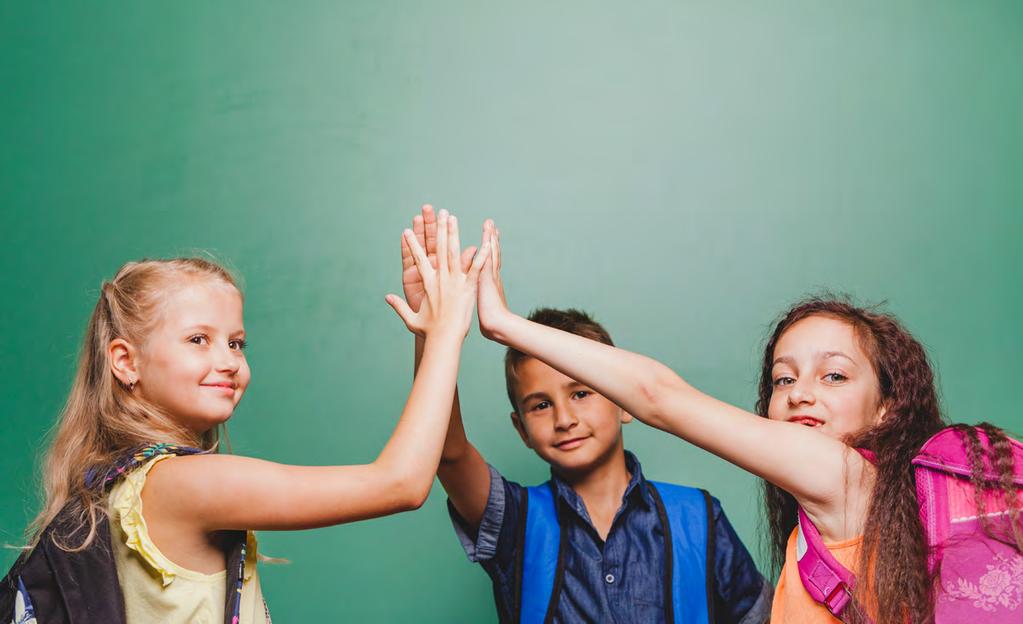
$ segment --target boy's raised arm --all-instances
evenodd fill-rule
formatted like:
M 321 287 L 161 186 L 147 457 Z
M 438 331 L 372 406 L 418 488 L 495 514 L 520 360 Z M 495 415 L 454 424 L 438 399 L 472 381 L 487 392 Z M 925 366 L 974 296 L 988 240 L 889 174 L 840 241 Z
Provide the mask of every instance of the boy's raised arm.
M 486 507 L 489 495 L 490 483 L 489 468 L 481 455 L 467 439 L 462 422 L 458 392 L 456 387 L 445 441 L 437 474 L 454 507 L 462 517 L 473 529 L 477 529 Z M 412 252 L 406 241 L 402 238 L 402 283 L 407 302 L 413 310 L 417 310 L 424 293 L 422 278 L 416 266 Z M 436 262 L 436 241 L 437 219 L 432 206 L 426 205 L 413 220 L 413 231 L 421 246 L 425 248 L 431 263 Z M 415 341 L 415 371 L 417 374 L 423 354 L 424 339 L 416 334 Z M 461 259 L 463 267 L 471 265 L 476 248 L 470 247 L 464 251 Z

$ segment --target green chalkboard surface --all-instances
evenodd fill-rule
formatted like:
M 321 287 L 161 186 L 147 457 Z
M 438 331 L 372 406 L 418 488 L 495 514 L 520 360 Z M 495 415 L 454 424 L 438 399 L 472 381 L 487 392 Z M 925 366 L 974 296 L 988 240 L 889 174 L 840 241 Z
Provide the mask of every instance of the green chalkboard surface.
M 931 351 L 950 419 L 990 421 L 1023 433 L 1018 391 L 1023 295 L 1023 8 L 1016 2 L 628 2 L 389 2 L 0 3 L 0 388 L 0 541 L 15 546 L 38 501 L 33 467 L 68 389 L 78 345 L 101 281 L 127 259 L 209 251 L 245 276 L 253 385 L 229 426 L 233 451 L 283 462 L 317 464 L 370 462 L 387 439 L 410 387 L 412 339 L 382 297 L 400 290 L 399 233 L 423 201 L 458 213 L 469 239 L 487 216 L 502 229 L 509 304 L 522 314 L 539 305 L 582 307 L 596 314 L 621 346 L 663 359 L 698 387 L 743 407 L 753 405 L 757 353 L 770 321 L 789 301 L 822 288 L 851 293 L 864 302 L 886 301 Z M 265 595 L 278 621 L 493 622 L 489 580 L 460 552 L 439 485 L 422 510 L 381 520 L 306 532 L 260 534 L 263 552 L 292 561 L 262 570 Z M 508 422 L 500 349 L 474 332 L 466 343 L 460 380 L 467 432 L 489 461 L 515 480 L 538 482 L 546 467 L 522 445 Z M 757 551 L 758 495 L 754 479 L 700 450 L 635 423 L 624 434 L 650 477 L 706 487 L 720 498 L 742 537 Z M 4 571 L 18 551 L 0 553 Z

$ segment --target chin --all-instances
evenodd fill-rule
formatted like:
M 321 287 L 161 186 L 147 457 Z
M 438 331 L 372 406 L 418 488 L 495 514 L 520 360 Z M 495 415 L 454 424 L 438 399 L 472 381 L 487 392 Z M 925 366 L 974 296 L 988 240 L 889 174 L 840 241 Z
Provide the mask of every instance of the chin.
M 551 457 L 547 458 L 548 463 L 559 470 L 566 472 L 577 473 L 585 473 L 595 468 L 601 463 L 601 459 L 606 455 L 603 453 L 596 453 L 590 452 L 574 454 L 570 453 L 564 453 L 557 457 Z

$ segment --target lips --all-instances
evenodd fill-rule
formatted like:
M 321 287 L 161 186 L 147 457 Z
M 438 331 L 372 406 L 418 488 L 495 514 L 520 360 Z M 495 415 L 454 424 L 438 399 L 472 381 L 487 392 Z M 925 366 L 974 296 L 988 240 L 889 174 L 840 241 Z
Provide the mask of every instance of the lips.
M 233 396 L 235 389 L 235 384 L 228 382 L 220 382 L 214 383 L 201 384 L 202 387 L 211 388 L 225 395 Z
M 823 420 L 813 417 L 805 415 L 799 415 L 788 418 L 788 421 L 810 427 L 818 427 L 824 424 Z
M 570 450 L 576 448 L 582 444 L 588 437 L 576 437 L 565 440 L 558 442 L 553 446 L 561 450 Z

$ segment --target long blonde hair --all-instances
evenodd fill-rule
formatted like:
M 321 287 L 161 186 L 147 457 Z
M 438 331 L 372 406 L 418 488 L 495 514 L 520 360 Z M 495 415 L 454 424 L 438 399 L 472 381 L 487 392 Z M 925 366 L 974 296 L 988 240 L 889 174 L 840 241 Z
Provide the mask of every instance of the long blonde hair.
M 42 486 L 46 497 L 42 509 L 25 531 L 30 548 L 37 543 L 43 531 L 66 506 L 71 510 L 75 535 L 84 526 L 88 529 L 81 544 L 67 544 L 54 532 L 53 541 L 64 550 L 77 551 L 86 548 L 95 537 L 98 514 L 106 513 L 104 488 L 86 486 L 85 476 L 90 469 L 104 469 L 136 447 L 155 442 L 167 442 L 210 450 L 216 448 L 221 433 L 217 427 L 200 435 L 176 423 L 157 406 L 143 400 L 113 375 L 107 350 L 112 340 L 122 338 L 140 349 L 159 320 L 160 304 L 175 287 L 197 280 L 215 280 L 239 288 L 233 275 L 220 264 L 204 258 L 183 257 L 179 258 L 129 262 L 121 267 L 111 281 L 104 281 L 83 340 L 76 373 L 54 437 L 43 462 Z

